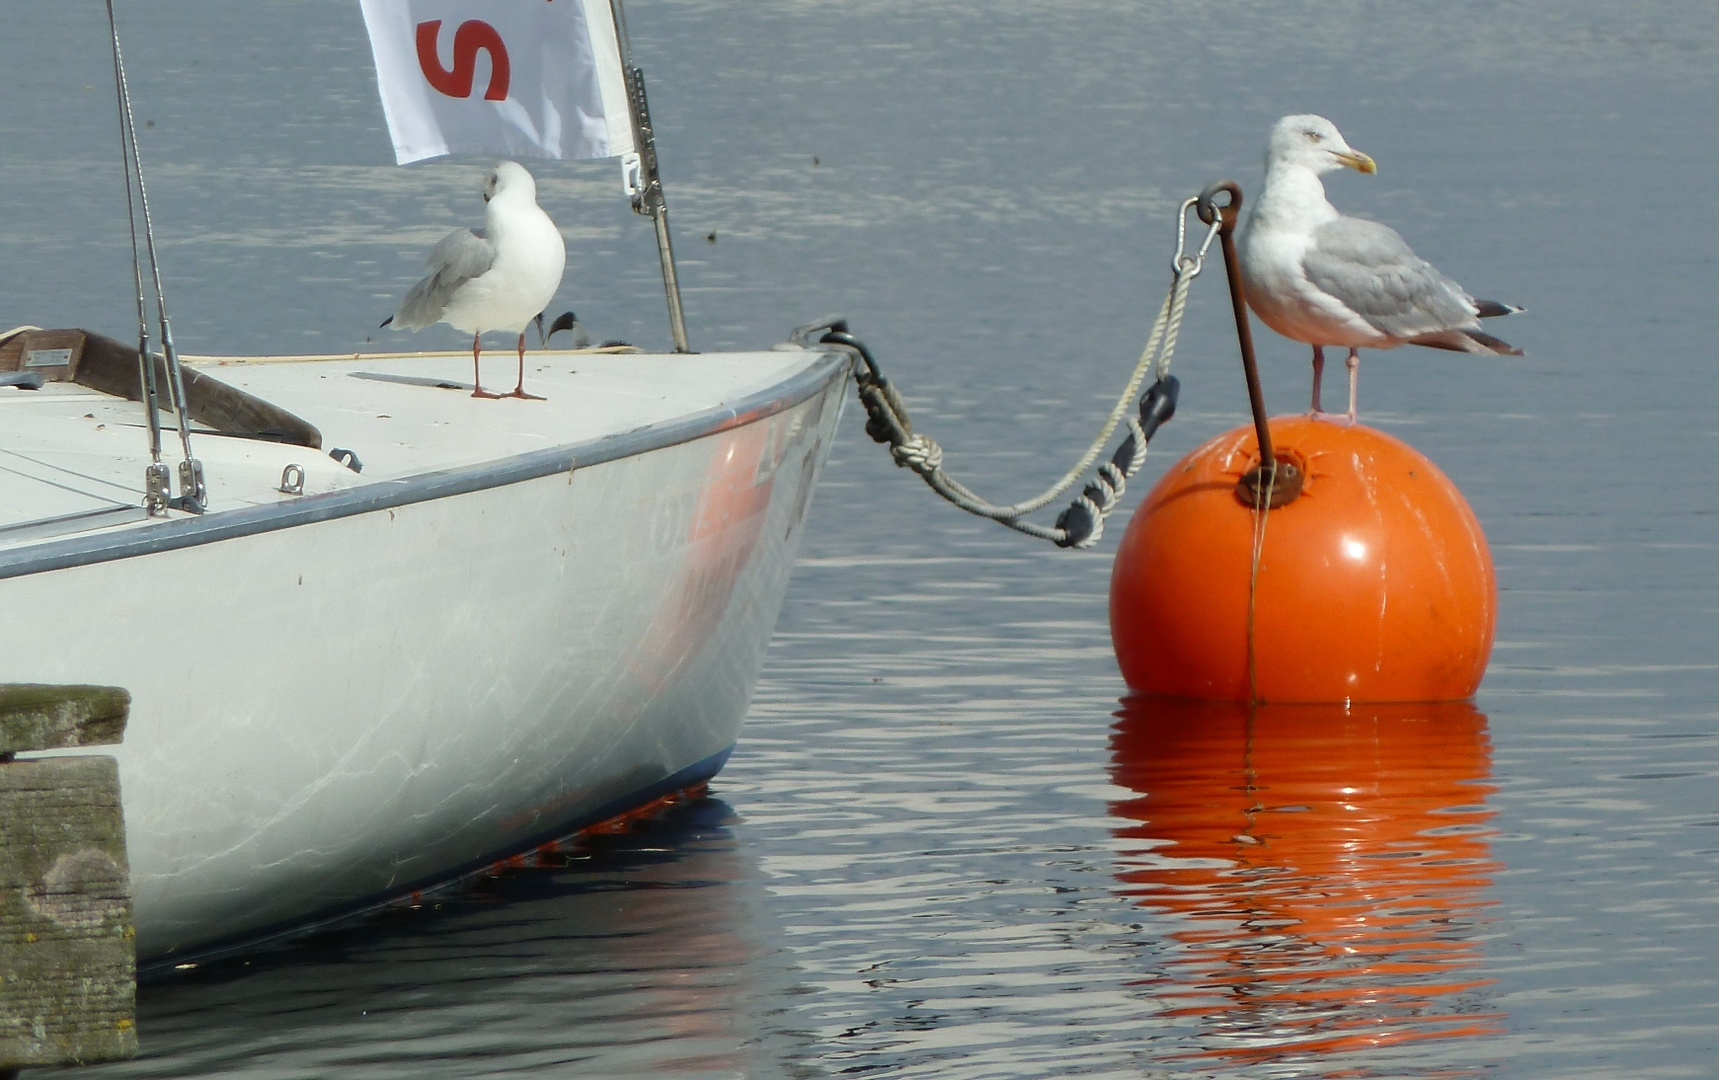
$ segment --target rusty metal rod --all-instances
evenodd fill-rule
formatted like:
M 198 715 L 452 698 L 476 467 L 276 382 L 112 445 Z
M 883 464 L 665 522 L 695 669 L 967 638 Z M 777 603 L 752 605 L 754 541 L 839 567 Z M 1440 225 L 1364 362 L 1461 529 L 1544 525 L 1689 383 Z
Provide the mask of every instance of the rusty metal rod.
M 1242 201 L 1241 187 L 1233 181 L 1223 180 L 1209 185 L 1201 194 L 1197 208 L 1201 220 L 1208 225 L 1221 216 L 1220 239 L 1238 339 L 1261 458 L 1261 470 L 1268 475 L 1275 471 L 1276 461 L 1254 351 L 1244 289 L 1233 237 Z M 1231 196 L 1227 205 L 1218 207 L 1213 200 L 1221 191 Z

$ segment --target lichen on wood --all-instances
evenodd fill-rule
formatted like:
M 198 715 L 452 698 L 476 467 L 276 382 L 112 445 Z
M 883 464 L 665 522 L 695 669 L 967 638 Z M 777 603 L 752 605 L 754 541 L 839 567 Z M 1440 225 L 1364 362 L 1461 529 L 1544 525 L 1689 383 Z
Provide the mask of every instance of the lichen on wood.
M 117 762 L 111 757 L 92 755 L 9 761 L 13 753 L 120 742 L 128 714 L 129 694 L 112 687 L 0 684 L 0 1079 L 19 1067 L 93 1063 L 135 1055 L 135 949 Z
M 40 684 L 0 684 L 0 754 L 120 743 L 128 713 L 130 696 L 123 688 L 104 686 L 64 686 Z

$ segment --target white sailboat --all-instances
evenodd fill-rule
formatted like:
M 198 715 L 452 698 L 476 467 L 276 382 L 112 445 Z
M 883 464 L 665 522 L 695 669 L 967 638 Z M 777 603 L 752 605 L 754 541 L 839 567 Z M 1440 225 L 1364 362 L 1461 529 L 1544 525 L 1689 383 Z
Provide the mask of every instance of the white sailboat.
M 96 333 L 23 329 L 0 336 L 0 632 L 28 646 L 0 652 L 0 682 L 105 684 L 127 688 L 133 708 L 119 758 L 139 960 L 160 963 L 283 932 L 423 889 L 711 777 L 734 747 L 783 598 L 811 495 L 840 414 L 850 357 L 800 338 L 764 351 L 709 354 L 538 350 L 528 354 L 537 401 L 472 399 L 469 353 L 155 358 Z M 642 210 L 661 209 L 639 87 L 631 117 L 642 143 L 634 188 Z M 160 448 L 186 438 L 177 496 Z M 666 275 L 678 344 L 685 342 L 672 275 Z M 666 269 L 672 266 L 664 214 L 655 213 Z

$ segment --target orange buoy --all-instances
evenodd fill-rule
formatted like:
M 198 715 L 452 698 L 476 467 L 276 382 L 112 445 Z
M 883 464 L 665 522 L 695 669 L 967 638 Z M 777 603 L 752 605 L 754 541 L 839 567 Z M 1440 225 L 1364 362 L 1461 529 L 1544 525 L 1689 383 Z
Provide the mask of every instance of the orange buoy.
M 1300 496 L 1277 508 L 1258 510 L 1238 494 L 1238 479 L 1259 462 L 1254 427 L 1241 428 L 1213 439 L 1171 467 L 1138 508 L 1120 545 L 1113 569 L 1110 604 L 1113 641 L 1125 681 L 1137 692 L 1217 700 L 1299 702 L 1462 700 L 1474 695 L 1486 667 L 1495 631 L 1497 586 L 1482 528 L 1455 486 L 1428 459 L 1398 439 L 1367 427 L 1283 416 L 1269 424 L 1278 459 L 1294 463 L 1304 480 Z

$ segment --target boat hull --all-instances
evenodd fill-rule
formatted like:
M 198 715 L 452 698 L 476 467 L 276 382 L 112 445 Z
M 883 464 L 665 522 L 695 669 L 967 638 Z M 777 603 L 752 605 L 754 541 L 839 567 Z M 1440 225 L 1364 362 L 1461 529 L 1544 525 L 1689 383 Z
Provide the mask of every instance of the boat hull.
M 665 428 L 295 503 L 280 513 L 211 514 L 182 530 L 135 531 L 92 553 L 91 540 L 62 546 L 0 580 L 0 612 L 31 645 L 0 661 L 0 680 L 125 686 L 134 704 L 119 758 L 140 961 L 168 961 L 312 923 L 427 887 L 715 773 L 735 743 L 787 585 L 807 506 L 840 411 L 845 365 L 830 361 L 739 407 Z

